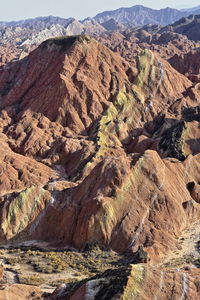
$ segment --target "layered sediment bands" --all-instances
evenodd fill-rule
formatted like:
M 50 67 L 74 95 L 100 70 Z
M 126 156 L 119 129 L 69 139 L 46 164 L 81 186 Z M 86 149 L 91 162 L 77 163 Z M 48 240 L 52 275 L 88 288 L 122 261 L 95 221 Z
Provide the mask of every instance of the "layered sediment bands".
M 87 130 L 105 109 L 108 105 L 111 97 L 123 86 L 124 82 L 128 80 L 126 73 L 126 69 L 128 69 L 128 64 L 116 54 L 114 54 L 105 47 L 96 42 L 94 39 L 85 37 L 74 37 L 72 38 L 58 39 L 46 41 L 37 49 L 31 53 L 29 57 L 13 65 L 6 67 L 6 70 L 1 71 L 0 78 L 1 83 L 0 87 L 3 93 L 1 101 L 1 109 L 12 105 L 16 105 L 20 114 L 20 118 L 26 115 L 28 111 L 39 113 L 47 117 L 52 121 L 55 121 L 68 128 L 73 132 L 86 134 Z M 117 78 L 115 76 L 116 72 Z
M 131 136 L 134 136 L 134 130 L 137 134 L 137 129 L 143 127 L 145 122 L 151 121 L 160 111 L 165 109 L 173 103 L 174 99 L 179 97 L 183 91 L 191 85 L 189 81 L 173 70 L 174 77 L 172 81 L 172 70 L 170 66 L 156 56 L 153 52 L 144 50 L 138 58 L 138 73 L 133 82 L 133 84 L 127 85 L 119 91 L 114 100 L 104 114 L 99 123 L 99 128 L 97 136 L 98 140 L 98 145 L 103 148 L 114 147 L 120 147 L 121 143 L 128 144 Z
M 199 290 L 199 281 L 198 270 L 190 269 L 192 270 L 187 271 L 183 269 L 179 270 L 175 269 L 167 269 L 148 267 L 142 264 L 132 265 L 128 267 L 122 267 L 116 270 L 109 270 L 79 285 L 70 291 L 70 289 L 67 290 L 65 287 L 59 288 L 52 294 L 52 299 L 70 299 L 68 300 L 83 299 L 85 300 L 90 299 L 123 299 L 127 300 L 132 299 L 161 299 L 165 300 L 170 299 L 198 299 L 200 295 Z
M 157 256 L 164 254 L 168 250 L 174 247 L 176 243 L 174 237 L 180 234 L 181 230 L 185 228 L 189 222 L 197 220 L 200 214 L 200 209 L 198 205 L 192 198 L 187 188 L 186 184 L 192 180 L 199 181 L 199 154 L 195 158 L 190 156 L 183 165 L 178 161 L 162 160 L 156 152 L 148 150 L 138 161 L 132 169 L 129 162 L 121 157 L 115 157 L 105 160 L 97 165 L 81 184 L 74 189 L 66 191 L 60 204 L 55 205 L 47 210 L 46 217 L 43 218 L 35 233 L 39 238 L 46 237 L 50 242 L 55 236 L 65 244 L 71 244 L 77 248 L 84 249 L 87 243 L 99 243 L 120 252 L 129 249 L 136 248 L 140 244 L 144 244 L 151 255 L 153 259 Z M 186 207 L 184 203 L 191 204 Z M 56 227 L 57 222 L 61 225 Z M 190 169 L 195 170 L 191 173 Z
M 57 177 L 57 173 L 53 170 L 41 163 L 35 160 L 25 156 L 17 153 L 11 150 L 11 149 L 8 145 L 8 140 L 6 140 L 5 135 L 2 135 L 2 140 L 0 136 L 1 143 L 0 160 L 1 164 L 0 165 L 0 197 L 15 192 L 19 192 L 28 187 L 34 185 L 39 187 L 44 185 L 50 180 Z
M 191 80 L 194 82 L 200 82 L 199 70 L 200 66 L 199 60 L 200 56 L 200 52 L 197 48 L 195 52 L 195 50 L 189 52 L 185 54 L 177 55 L 179 54 L 174 55 L 173 57 L 169 59 L 169 62 L 176 70 L 185 75 Z
M 30 236 L 36 225 L 31 223 L 37 219 L 38 215 L 43 211 L 48 204 L 47 203 L 51 201 L 51 194 L 44 190 L 44 189 L 33 186 L 23 191 L 18 194 L 12 194 L 6 197 L 2 203 L 1 210 L 1 229 L 0 238 L 2 242 L 12 241 L 12 239 L 20 240 L 21 239 L 25 240 L 27 233 L 23 233 L 24 230 L 29 232 L 28 233 Z M 27 227 L 30 227 L 28 231 L 27 228 Z
M 190 182 L 200 183 L 199 173 L 199 119 L 187 116 L 197 114 L 186 110 L 199 105 L 199 90 L 197 86 L 192 86 L 192 82 L 172 68 L 167 62 L 151 51 L 145 49 L 137 58 L 137 72 L 121 57 L 93 39 L 86 36 L 77 36 L 68 38 L 47 40 L 27 57 L 20 61 L 7 65 L 0 70 L 1 107 L 0 128 L 2 145 L 0 173 L 1 201 L 1 236 L 5 242 L 13 242 L 32 240 L 47 241 L 57 245 L 73 247 L 82 250 L 89 244 L 95 244 L 118 251 L 135 251 L 142 244 L 153 262 L 176 245 L 176 236 L 190 223 L 199 218 L 200 212 L 199 203 L 188 188 Z

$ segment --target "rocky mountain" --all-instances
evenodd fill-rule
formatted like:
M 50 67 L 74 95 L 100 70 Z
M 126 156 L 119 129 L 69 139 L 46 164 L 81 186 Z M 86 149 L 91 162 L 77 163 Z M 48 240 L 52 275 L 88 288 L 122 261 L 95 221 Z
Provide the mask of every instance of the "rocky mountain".
M 76 20 L 74 18 L 70 18 L 66 19 L 58 17 L 50 16 L 46 17 L 38 17 L 31 19 L 22 20 L 18 21 L 2 22 L 0 22 L 0 27 L 2 28 L 11 27 L 15 27 L 13 28 L 19 27 L 28 29 L 43 30 L 55 24 L 61 25 L 65 27 L 66 27 L 74 20 Z
M 151 298 L 153 294 L 166 300 L 169 294 L 176 298 L 185 298 L 189 295 L 192 300 L 199 297 L 199 268 L 185 269 L 187 263 L 182 253 L 178 259 L 182 259 L 178 273 L 173 268 L 173 252 L 180 249 L 181 237 L 185 230 L 191 231 L 191 227 L 199 221 L 200 211 L 199 187 L 200 161 L 199 109 L 200 91 L 199 83 L 193 83 L 185 76 L 176 70 L 153 49 L 143 49 L 139 54 L 135 54 L 132 62 L 124 58 L 93 38 L 86 35 L 68 37 L 52 38 L 44 42 L 26 57 L 18 61 L 7 64 L 0 69 L 0 137 L 1 143 L 0 160 L 0 242 L 2 246 L 22 249 L 15 252 L 9 251 L 7 261 L 13 262 L 13 255 L 16 255 L 18 264 L 28 264 L 40 271 L 51 266 L 53 272 L 67 276 L 64 270 L 74 273 L 79 270 L 77 278 L 55 290 L 53 294 L 46 293 L 46 299 L 87 299 L 88 292 L 100 299 L 122 297 L 130 299 L 129 295 L 134 292 L 138 299 Z M 147 27 L 145 32 L 136 32 L 131 38 L 141 40 L 142 44 L 156 28 Z M 19 273 L 17 267 L 11 270 L 17 273 L 21 283 L 35 282 L 39 286 L 42 282 L 31 275 L 24 282 L 24 274 Z M 39 289 L 24 288 L 24 299 L 29 295 L 41 295 Z M 20 284 L 9 289 L 11 294 L 20 290 Z M 195 266 L 198 253 L 189 262 Z M 40 254 L 41 249 L 52 252 Z M 39 258 L 42 254 L 44 267 Z M 55 254 L 52 249 L 63 252 Z M 84 265 L 89 269 L 78 269 Z M 119 40 L 124 38 L 116 33 Z M 21 257 L 19 251 L 25 251 Z M 5 296 L 4 289 L 0 295 Z M 168 41 L 173 40 L 170 35 Z M 162 39 L 159 35 L 156 40 Z
M 120 11 L 118 20 L 115 14 L 111 19 L 98 19 L 89 18 L 81 21 L 51 17 L 0 24 L 0 145 L 0 299 L 38 300 L 121 299 L 164 299 L 200 299 L 200 243 L 199 239 L 200 225 L 200 114 L 199 15 L 185 17 L 169 26 L 154 24 L 132 26 L 121 19 L 131 20 L 132 14 Z M 138 14 L 143 13 L 142 23 L 151 17 L 144 7 L 137 6 Z M 159 13 L 150 11 L 152 19 Z M 167 22 L 163 15 L 159 20 Z
M 113 19 L 109 19 L 109 20 L 101 24 L 104 28 L 110 31 L 116 31 L 120 30 L 118 31 L 122 30 L 121 31 L 126 29 L 126 26 L 124 24 L 117 22 Z
M 111 49 L 112 51 L 117 52 L 134 66 L 136 65 L 136 57 L 143 49 L 147 49 L 152 50 L 157 53 L 163 58 L 168 60 L 174 56 L 175 54 L 179 55 L 183 55 L 189 52 L 194 51 L 200 47 L 200 43 L 189 40 L 185 35 L 178 34 L 171 31 L 168 31 L 160 33 L 162 27 L 155 25 L 145 25 L 147 26 L 120 31 L 108 31 L 103 33 L 98 37 L 96 37 L 99 41 Z
M 50 16 L 50 17 L 39 18 L 24 20 L 25 21 L 14 22 L 0 23 L 0 35 L 1 39 L 0 48 L 0 66 L 10 61 L 23 58 L 24 57 L 33 50 L 41 43 L 47 39 L 54 37 L 61 36 L 65 36 L 78 34 L 82 34 L 99 35 L 106 31 L 106 29 L 94 20 L 90 19 L 80 22 L 72 18 L 68 19 L 64 19 Z
M 174 9 L 167 7 L 168 8 L 158 10 L 145 7 L 141 5 L 137 5 L 129 8 L 120 8 L 116 10 L 110 11 L 106 11 L 98 14 L 94 17 L 99 23 L 103 23 L 111 19 L 113 19 L 118 22 L 124 24 L 140 25 L 151 24 L 157 24 L 166 25 L 174 22 L 184 16 L 188 16 L 188 12 L 184 12 Z
M 117 298 L 120 299 L 152 299 L 155 297 L 165 300 L 169 299 L 169 295 L 175 299 L 180 299 L 186 295 L 188 295 L 188 290 L 183 289 L 183 283 L 184 287 L 188 288 L 188 281 L 190 282 L 189 299 L 194 299 L 199 297 L 198 284 L 199 283 L 198 274 L 193 270 L 182 272 L 173 270 L 172 272 L 168 270 L 164 271 L 162 269 L 156 270 L 152 267 L 148 268 L 144 265 L 130 265 L 132 266 L 119 268 L 115 273 L 116 278 L 113 278 L 113 272 L 110 270 L 85 282 L 80 283 L 80 286 L 67 291 L 66 287 L 59 288 L 52 294 L 52 299 L 80 299 L 87 300 L 90 292 L 97 299 L 109 299 L 113 300 Z M 171 285 L 172 278 L 174 278 L 174 286 Z
M 2 39 L 1 38 L 0 51 L 0 65 L 4 65 L 10 61 L 21 59 L 26 56 L 37 47 L 41 43 L 47 39 L 53 37 L 87 33 L 96 38 L 110 48 L 111 50 L 119 52 L 124 58 L 131 62 L 135 61 L 135 55 L 138 55 L 141 50 L 148 48 L 157 52 L 164 58 L 168 59 L 177 54 L 184 54 L 200 46 L 199 41 L 195 42 L 187 38 L 185 35 L 174 32 L 172 27 L 163 27 L 160 25 L 151 25 L 139 26 L 131 28 L 115 21 L 114 18 L 100 25 L 97 21 L 89 18 L 81 22 L 74 19 L 67 20 L 68 25 L 64 26 L 56 23 L 49 26 L 44 29 L 45 19 L 44 17 L 42 28 L 38 25 L 35 27 L 30 24 L 36 22 L 30 19 L 28 27 L 7 27 L 0 30 Z
M 190 40 L 199 41 L 200 39 L 200 25 L 199 27 L 200 21 L 200 15 L 190 15 L 189 17 L 185 18 L 183 18 L 179 20 L 173 24 L 162 29 L 161 32 L 168 31 L 173 31 L 182 34 L 186 35 Z
M 169 61 L 172 66 L 181 73 L 188 77 L 191 80 L 196 82 L 200 82 L 200 50 L 198 47 L 197 49 L 182 55 L 175 54 Z
M 64 19 L 50 16 L 50 17 L 37 18 L 24 20 L 25 21 L 13 22 L 1 23 L 0 28 L 1 39 L 1 44 L 13 42 L 12 43 L 22 47 L 25 44 L 39 44 L 46 39 L 53 37 L 66 35 L 70 35 L 86 33 L 94 33 L 99 34 L 106 29 L 93 20 L 85 20 L 84 22 L 80 22 L 72 18 L 68 19 Z
M 149 48 L 158 52 L 163 57 L 168 59 L 176 54 L 182 54 L 191 51 L 195 48 L 199 47 L 199 35 L 198 16 L 192 16 L 181 19 L 175 23 L 164 27 L 154 23 L 163 23 L 165 12 L 163 9 L 163 16 L 155 22 L 146 16 L 148 9 L 141 6 L 131 7 L 137 26 L 133 26 L 133 22 L 129 21 L 124 22 L 122 17 L 107 16 L 104 21 L 97 18 L 88 18 L 82 21 L 78 21 L 73 18 L 65 19 L 51 16 L 47 17 L 41 17 L 14 22 L 0 22 L 0 35 L 1 39 L 0 48 L 0 65 L 4 65 L 10 61 L 21 59 L 26 56 L 43 42 L 47 39 L 59 36 L 63 36 L 83 34 L 88 34 L 98 39 L 111 49 L 119 52 L 122 56 L 130 61 L 134 61 L 132 53 L 138 54 L 142 49 Z M 157 18 L 155 11 L 150 9 L 151 13 L 153 11 L 151 18 Z M 149 22 L 153 23 L 142 26 L 137 25 L 140 24 L 145 24 Z M 143 20 L 138 24 L 137 18 Z M 143 16 L 144 17 L 140 17 L 140 10 Z M 130 20 L 133 14 L 129 14 Z M 117 35 L 122 37 L 119 40 Z M 167 13 L 171 9 L 166 9 Z M 118 41 L 122 42 L 121 46 Z

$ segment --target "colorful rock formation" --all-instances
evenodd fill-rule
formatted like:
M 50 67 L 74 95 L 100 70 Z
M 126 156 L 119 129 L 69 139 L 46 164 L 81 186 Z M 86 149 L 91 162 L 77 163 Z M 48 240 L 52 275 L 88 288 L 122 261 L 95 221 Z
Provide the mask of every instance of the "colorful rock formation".
M 200 88 L 198 84 L 194 85 L 187 77 L 177 71 L 157 53 L 147 49 L 142 51 L 135 60 L 135 66 L 89 36 L 74 36 L 47 40 L 28 56 L 21 60 L 2 67 L 0 71 L 0 138 L 1 142 L 0 163 L 0 243 L 16 245 L 33 240 L 36 246 L 41 240 L 55 247 L 72 247 L 80 251 L 94 244 L 98 244 L 103 249 L 108 248 L 120 253 L 138 253 L 142 248 L 149 258 L 144 259 L 152 264 L 161 262 L 164 256 L 177 247 L 177 235 L 200 218 L 199 193 L 200 174 L 199 111 Z M 91 297 L 101 299 L 112 299 L 117 296 L 126 299 L 151 299 L 153 295 L 159 299 L 167 299 L 166 293 L 171 293 L 172 297 L 186 299 L 188 276 L 193 278 L 191 299 L 197 299 L 199 291 L 196 279 L 196 271 L 186 272 L 179 272 L 150 267 L 138 264 L 103 274 L 82 284 L 71 294 L 69 299 L 89 299 L 84 293 L 93 293 Z M 59 294 L 56 299 L 65 299 L 65 286 Z M 177 288 L 173 288 L 172 280 Z
M 76 286 L 71 290 L 67 289 L 64 285 L 56 290 L 51 297 L 52 300 L 57 299 L 62 300 L 66 299 L 73 300 L 77 300 L 81 299 L 85 300 L 90 299 L 123 299 L 127 300 L 140 299 L 161 299 L 165 300 L 170 299 L 198 299 L 200 295 L 199 286 L 199 272 L 196 270 L 169 270 L 150 267 L 140 264 L 138 265 L 131 265 L 128 267 L 122 267 L 115 271 L 109 270 L 104 273 L 89 280 L 81 283 Z

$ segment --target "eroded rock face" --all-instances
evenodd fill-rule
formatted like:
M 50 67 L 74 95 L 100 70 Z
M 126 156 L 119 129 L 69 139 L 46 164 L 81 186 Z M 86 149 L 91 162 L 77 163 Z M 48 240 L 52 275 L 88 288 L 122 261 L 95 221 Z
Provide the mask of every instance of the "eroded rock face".
M 21 62 L 2 70 L 0 76 L 2 94 L 1 103 L 1 107 L 2 111 L 5 107 L 16 105 L 16 109 L 20 109 L 20 119 L 24 118 L 24 127 L 26 123 L 27 114 L 41 113 L 40 117 L 45 116 L 53 122 L 57 122 L 66 127 L 75 133 L 84 134 L 108 105 L 111 97 L 115 95 L 117 91 L 121 89 L 124 83 L 128 78 L 126 74 L 126 69 L 128 69 L 128 64 L 117 55 L 113 55 L 107 48 L 98 44 L 95 40 L 85 37 L 81 38 L 71 37 L 59 40 L 57 39 L 44 42 L 39 48 Z M 106 58 L 105 63 L 102 58 Z M 44 86 L 49 87 L 44 90 Z M 117 78 L 114 77 L 117 72 Z M 86 103 L 83 101 L 87 99 Z
M 190 18 L 182 19 L 176 23 L 166 27 L 163 27 L 155 22 L 154 16 L 150 23 L 146 25 L 147 19 L 145 16 L 144 25 L 138 26 L 134 26 L 133 21 L 122 23 L 116 21 L 113 14 L 112 18 L 107 19 L 100 23 L 93 18 L 88 18 L 82 21 L 79 21 L 73 18 L 65 19 L 51 16 L 47 17 L 40 17 L 33 19 L 29 19 L 16 22 L 1 22 L 0 27 L 1 44 L 0 47 L 0 66 L 22 59 L 39 46 L 44 41 L 50 38 L 62 37 L 81 34 L 88 34 L 98 39 L 112 50 L 119 53 L 128 61 L 134 65 L 135 61 L 135 57 L 139 54 L 142 49 L 149 49 L 160 54 L 164 59 L 169 59 L 177 55 L 182 61 L 182 55 L 187 54 L 200 47 L 198 36 L 198 16 Z M 197 82 L 199 78 L 196 73 L 190 75 L 191 80 Z M 131 19 L 136 20 L 140 14 L 137 10 L 136 17 Z M 142 20 L 144 11 L 139 18 L 139 24 Z M 168 8 L 164 14 L 169 14 Z M 188 14 L 188 12 L 181 12 L 181 14 Z M 163 23 L 163 17 L 162 20 L 159 24 Z M 139 9 L 140 13 L 143 9 Z
M 58 288 L 52 295 L 52 300 L 57 299 L 67 299 L 72 300 L 81 299 L 85 300 L 90 299 L 124 299 L 128 300 L 139 299 L 161 299 L 166 300 L 170 298 L 177 299 L 182 299 L 186 298 L 191 299 L 198 299 L 200 295 L 199 288 L 199 281 L 198 270 L 190 270 L 162 269 L 150 267 L 141 264 L 136 265 L 131 265 L 128 267 L 123 267 L 116 270 L 109 270 L 85 282 L 78 284 L 75 288 L 71 290 L 65 286 Z
M 1 213 L 1 236 L 2 242 L 6 242 L 7 240 L 11 240 L 16 238 L 19 239 L 18 234 L 21 236 L 21 240 L 25 238 L 26 233 L 23 233 L 24 229 L 27 232 L 27 227 L 31 227 L 28 230 L 28 234 L 32 234 L 31 233 L 36 225 L 31 225 L 33 221 L 37 218 L 41 211 L 45 211 L 45 207 L 48 207 L 48 205 L 51 205 L 52 199 L 50 193 L 44 189 L 32 186 L 18 194 L 11 194 L 6 197 L 2 198 L 5 199 L 2 204 Z
M 62 39 L 51 39 L 43 43 L 27 57 L 20 61 L 8 65 L 0 70 L 1 106 L 0 124 L 2 147 L 0 158 L 2 162 L 0 167 L 1 207 L 0 239 L 2 243 L 17 243 L 29 240 L 38 240 L 65 247 L 74 247 L 81 250 L 93 243 L 120 252 L 126 251 L 135 252 L 142 244 L 151 261 L 156 261 L 176 246 L 176 237 L 190 223 L 198 219 L 200 215 L 199 203 L 187 188 L 189 182 L 200 182 L 199 139 L 199 120 L 188 115 L 196 115 L 195 107 L 199 105 L 199 89 L 191 81 L 171 67 L 171 65 L 151 50 L 143 50 L 136 60 L 136 70 L 129 62 L 88 36 L 75 36 Z M 192 109 L 189 114 L 186 109 Z
M 194 82 L 200 82 L 200 78 L 199 74 L 200 68 L 200 62 L 199 64 L 200 58 L 200 53 L 199 49 L 196 49 L 185 54 L 179 55 L 174 55 L 169 61 L 172 66 L 181 73 L 185 75 L 191 80 Z
M 196 14 L 192 15 L 192 13 L 190 16 L 183 18 L 180 19 L 170 26 L 169 26 L 172 31 L 179 33 L 183 33 L 190 39 L 196 41 L 200 40 L 199 22 L 200 18 L 199 14 L 195 15 Z M 163 30 L 168 30 L 168 28 L 164 28 Z

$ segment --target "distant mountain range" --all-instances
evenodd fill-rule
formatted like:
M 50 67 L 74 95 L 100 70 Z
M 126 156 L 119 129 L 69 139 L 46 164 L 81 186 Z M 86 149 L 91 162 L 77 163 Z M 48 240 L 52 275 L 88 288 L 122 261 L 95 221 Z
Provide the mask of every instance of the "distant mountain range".
M 52 25 L 57 24 L 64 26 L 68 26 L 74 19 L 75 18 L 66 18 L 68 19 L 52 16 L 48 16 L 46 17 L 38 17 L 30 19 L 21 20 L 17 21 L 4 22 L 0 22 L 0 27 L 17 27 L 26 28 L 30 29 L 34 27 L 35 29 L 40 28 L 40 30 L 42 30 Z
M 200 15 L 189 15 L 191 16 L 182 18 L 174 23 L 174 24 L 166 26 L 165 28 L 161 29 L 161 32 L 173 31 L 174 32 L 185 35 L 191 40 L 198 41 L 200 40 Z
M 98 38 L 98 37 L 115 31 L 116 32 L 132 31 L 136 32 L 139 28 L 144 29 L 135 37 L 141 41 L 146 41 L 151 38 L 147 36 L 152 34 L 170 32 L 186 35 L 191 40 L 196 41 L 200 41 L 200 17 L 196 13 L 200 13 L 198 7 L 184 11 L 168 8 L 157 10 L 138 5 L 128 8 L 122 8 L 112 11 L 103 12 L 97 15 L 93 18 L 89 18 L 79 21 L 74 18 L 68 18 L 68 19 L 52 16 L 35 18 L 12 22 L 0 22 L 0 65 L 17 58 L 17 59 L 22 58 L 44 41 L 50 38 L 61 36 L 77 35 L 82 34 L 90 35 Z M 154 28 L 152 33 L 148 33 L 148 25 L 151 31 Z M 190 13 L 194 11 L 196 15 Z
M 196 13 L 196 11 L 200 10 L 200 5 L 192 8 L 190 8 L 183 9 L 180 11 L 184 11 L 192 13 L 194 13 L 192 12 Z
M 106 11 L 96 15 L 94 19 L 100 23 L 103 23 L 111 19 L 113 19 L 118 22 L 124 24 L 138 25 L 153 24 L 167 25 L 173 23 L 183 17 L 187 17 L 190 14 L 198 14 L 200 7 L 198 7 L 184 11 L 177 10 L 169 7 L 162 9 L 158 10 L 145 7 L 141 5 L 137 5 L 129 8 L 120 8 L 116 10 L 110 11 Z
M 187 17 L 191 14 L 200 14 L 200 6 L 195 7 L 186 9 L 178 10 L 173 8 L 167 7 L 159 10 L 150 8 L 140 5 L 136 5 L 128 8 L 120 8 L 115 10 L 109 11 L 105 11 L 98 14 L 92 18 L 87 18 L 83 20 L 76 21 L 82 24 L 89 21 L 94 20 L 101 24 L 105 24 L 106 29 L 112 27 L 113 19 L 117 24 L 113 24 L 113 26 L 117 27 L 121 24 L 131 26 L 140 26 L 148 24 L 159 24 L 164 26 L 175 22 L 183 17 Z M 18 21 L 0 22 L 0 28 L 5 27 L 17 27 L 26 28 L 33 29 L 31 28 L 43 30 L 54 25 L 60 25 L 66 28 L 70 23 L 74 22 L 76 18 L 66 18 L 68 19 L 52 16 L 48 16 L 46 17 L 39 17 L 31 19 L 22 20 Z

